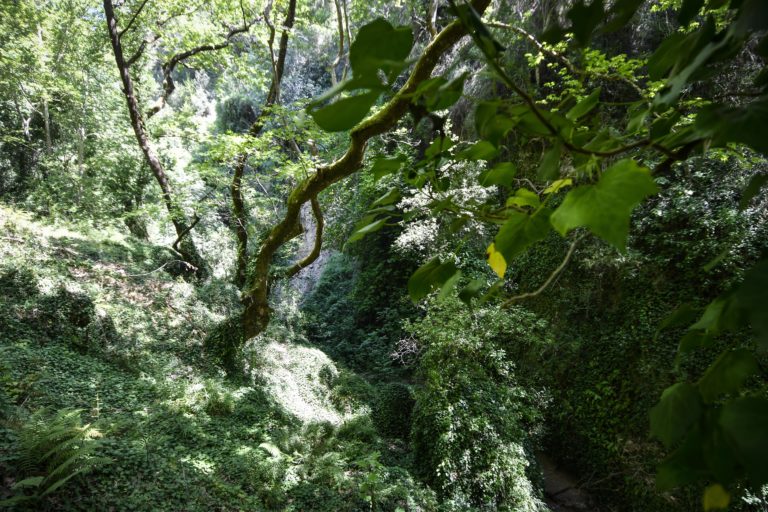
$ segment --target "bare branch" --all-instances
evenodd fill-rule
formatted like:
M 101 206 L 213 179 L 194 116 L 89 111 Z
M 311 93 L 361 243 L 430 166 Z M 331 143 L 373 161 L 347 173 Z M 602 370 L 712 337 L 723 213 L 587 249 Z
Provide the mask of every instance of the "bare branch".
M 160 111 L 166 105 L 168 98 L 175 90 L 175 84 L 172 77 L 172 74 L 178 64 L 185 60 L 205 52 L 216 51 L 228 47 L 233 39 L 236 35 L 248 32 L 253 25 L 260 20 L 257 18 L 242 26 L 230 29 L 222 42 L 211 44 L 201 45 L 174 55 L 162 65 L 163 75 L 163 91 L 160 97 L 150 109 L 146 113 L 146 118 L 149 119 Z
M 316 196 L 310 199 L 311 206 L 316 223 L 315 230 L 315 237 L 313 249 L 308 255 L 289 268 L 285 273 L 285 277 L 290 278 L 294 276 L 304 268 L 310 265 L 319 257 L 322 246 L 322 239 L 324 224 L 323 214 L 317 197 Z
M 546 290 L 555 280 L 565 268 L 569 262 L 574 252 L 577 245 L 584 236 L 580 236 L 572 242 L 565 257 L 558 267 L 554 270 L 543 284 L 539 288 L 532 292 L 528 292 L 508 298 L 502 303 L 501 307 L 506 308 L 519 301 L 537 296 Z
M 133 15 L 128 23 L 118 34 L 118 38 L 122 38 L 130 29 L 148 2 L 148 0 L 144 0 L 139 7 Z

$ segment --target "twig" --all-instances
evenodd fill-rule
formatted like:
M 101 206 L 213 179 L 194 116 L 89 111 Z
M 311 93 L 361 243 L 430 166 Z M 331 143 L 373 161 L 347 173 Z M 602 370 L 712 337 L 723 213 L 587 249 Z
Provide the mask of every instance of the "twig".
M 129 31 L 131 27 L 135 21 L 138 17 L 145 6 L 149 0 L 144 0 L 142 3 L 133 15 L 127 25 L 119 32 L 118 37 L 120 38 Z
M 190 268 L 194 267 L 184 260 L 172 260 L 163 264 L 159 267 L 151 271 L 145 273 L 135 274 L 125 274 L 121 277 L 140 277 L 150 275 L 157 272 L 161 270 L 167 266 L 174 263 L 181 263 L 185 265 Z
M 532 292 L 528 292 L 518 295 L 509 298 L 502 303 L 501 307 L 504 308 L 508 307 L 514 303 L 524 299 L 531 298 L 537 296 L 543 292 L 549 287 L 565 268 L 569 262 L 579 241 L 584 237 L 580 236 L 572 242 L 565 257 L 558 267 L 554 270 L 543 284 L 539 288 Z

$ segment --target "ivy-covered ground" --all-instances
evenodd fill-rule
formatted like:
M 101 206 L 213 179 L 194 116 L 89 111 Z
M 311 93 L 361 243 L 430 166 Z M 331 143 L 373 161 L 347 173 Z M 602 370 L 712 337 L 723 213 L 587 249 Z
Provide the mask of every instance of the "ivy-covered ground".
M 370 406 L 376 399 L 375 388 L 349 371 L 340 369 L 321 350 L 302 344 L 302 336 L 280 321 L 246 356 L 252 378 L 229 379 L 203 355 L 202 341 L 208 331 L 233 311 L 237 299 L 233 288 L 215 280 L 196 286 L 171 275 L 173 255 L 164 250 L 118 234 L 108 228 L 80 231 L 70 227 L 40 223 L 23 212 L 3 207 L 0 211 L 0 408 L 0 499 L 34 495 L 35 487 L 14 487 L 22 478 L 51 471 L 43 462 L 32 460 L 22 441 L 26 430 L 53 422 L 56 413 L 76 408 L 83 424 L 92 424 L 98 455 L 110 458 L 88 473 L 77 476 L 44 498 L 19 502 L 19 510 L 359 510 L 374 507 L 384 510 L 420 510 L 434 507 L 434 495 L 411 478 L 409 457 L 402 441 L 382 438 L 371 419 Z

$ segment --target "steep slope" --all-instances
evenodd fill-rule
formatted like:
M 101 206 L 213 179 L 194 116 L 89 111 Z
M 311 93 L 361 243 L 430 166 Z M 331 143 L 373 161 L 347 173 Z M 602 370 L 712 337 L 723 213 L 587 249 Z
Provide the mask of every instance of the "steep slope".
M 204 358 L 201 342 L 207 331 L 237 308 L 234 288 L 214 280 L 196 286 L 173 277 L 164 270 L 174 257 L 162 249 L 120 235 L 110 229 L 82 230 L 42 223 L 25 213 L 0 206 L 0 430 L 0 499 L 35 492 L 13 486 L 24 478 L 47 474 L 43 463 L 30 468 L 20 437 L 30 430 L 30 415 L 36 411 L 45 419 L 66 408 L 78 409 L 83 422 L 92 424 L 101 435 L 98 453 L 112 461 L 72 480 L 48 497 L 27 503 L 32 510 L 358 510 L 373 500 L 382 508 L 430 509 L 431 493 L 414 483 L 407 470 L 395 465 L 395 456 L 373 427 L 364 402 L 373 393 L 369 386 L 351 373 L 338 369 L 322 351 L 300 345 L 301 336 L 282 326 L 251 344 L 248 358 L 253 377 L 235 383 Z

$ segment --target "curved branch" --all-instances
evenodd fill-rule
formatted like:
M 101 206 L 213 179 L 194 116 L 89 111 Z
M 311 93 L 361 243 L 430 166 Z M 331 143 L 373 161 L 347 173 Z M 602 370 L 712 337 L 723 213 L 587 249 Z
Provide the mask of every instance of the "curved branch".
M 295 21 L 296 0 L 290 0 L 279 44 L 277 61 L 274 60 L 273 42 L 275 34 L 274 27 L 269 20 L 270 2 L 265 10 L 264 17 L 270 29 L 269 48 L 273 72 L 270 88 L 265 103 L 256 119 L 249 128 L 248 134 L 252 137 L 257 137 L 262 131 L 266 114 L 272 106 L 278 102 L 281 82 L 283 78 L 289 35 Z M 230 190 L 232 199 L 234 222 L 234 229 L 237 241 L 237 252 L 235 272 L 235 283 L 240 289 L 245 285 L 248 260 L 247 248 L 248 244 L 247 218 L 242 190 L 242 181 L 249 155 L 247 151 L 238 155 L 235 164 Z
M 145 6 L 149 0 L 144 0 L 139 7 L 133 15 L 126 26 L 118 33 L 118 38 L 122 38 L 124 34 L 126 34 L 130 29 L 135 21 L 138 17 Z
M 537 296 L 546 290 L 563 271 L 571 259 L 577 245 L 584 236 L 580 236 L 572 242 L 565 257 L 558 267 L 554 270 L 543 284 L 539 288 L 532 292 L 528 292 L 508 298 L 502 303 L 501 307 L 506 308 L 519 301 Z
M 430 43 L 416 62 L 407 81 L 389 102 L 377 113 L 360 122 L 350 133 L 350 143 L 345 154 L 329 165 L 318 168 L 316 173 L 302 181 L 290 194 L 283 219 L 272 228 L 262 243 L 256 257 L 252 283 L 242 297 L 245 307 L 242 320 L 245 338 L 250 338 L 261 332 L 269 322 L 271 314 L 268 302 L 270 284 L 269 275 L 273 257 L 279 248 L 290 239 L 293 229 L 297 222 L 302 205 L 333 184 L 361 169 L 367 141 L 392 129 L 407 112 L 411 97 L 421 83 L 430 77 L 440 58 L 467 33 L 460 21 L 456 20 L 443 29 Z M 471 5 L 481 14 L 487 7 L 491 0 L 474 0 Z
M 162 65 L 163 77 L 163 92 L 152 107 L 148 109 L 145 115 L 147 120 L 158 113 L 166 105 L 168 98 L 175 90 L 175 84 L 172 77 L 172 74 L 178 64 L 189 58 L 205 52 L 216 51 L 227 47 L 231 44 L 231 40 L 237 35 L 248 32 L 253 25 L 259 21 L 258 17 L 249 23 L 245 23 L 240 27 L 230 29 L 223 41 L 215 44 L 208 44 L 198 46 L 174 55 Z
M 305 257 L 287 269 L 285 273 L 285 278 L 291 278 L 303 269 L 310 265 L 319 257 L 322 247 L 322 239 L 324 224 L 323 214 L 317 197 L 313 197 L 310 201 L 312 210 L 316 221 L 314 246 L 311 252 Z

